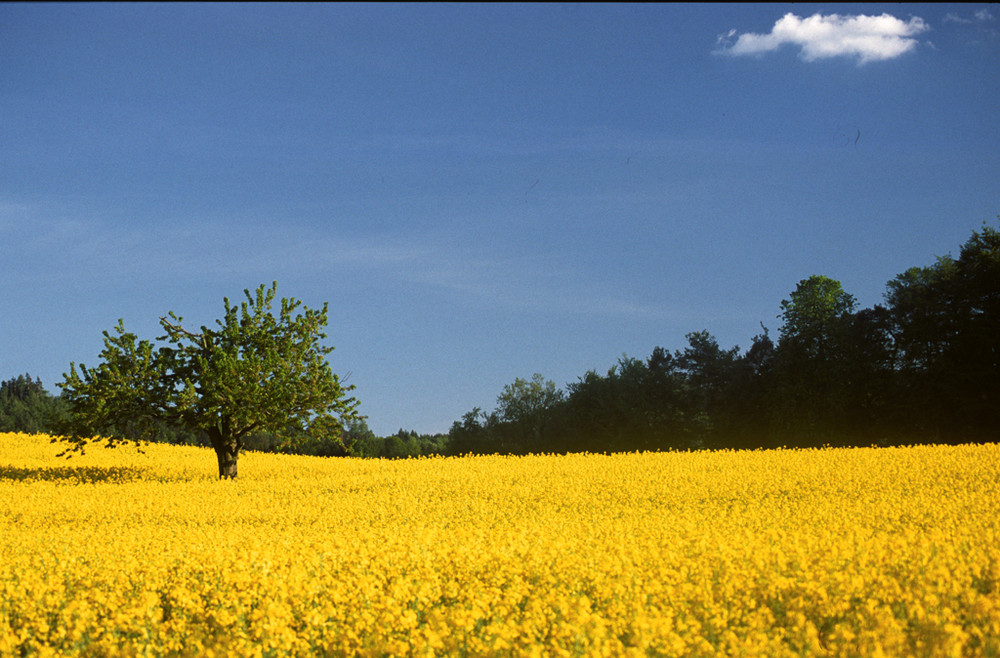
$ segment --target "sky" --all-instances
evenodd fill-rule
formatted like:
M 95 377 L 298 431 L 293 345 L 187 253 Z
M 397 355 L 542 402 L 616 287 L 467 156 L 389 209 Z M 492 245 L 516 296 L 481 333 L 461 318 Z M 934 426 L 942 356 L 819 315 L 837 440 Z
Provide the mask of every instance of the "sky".
M 159 318 L 174 310 L 191 328 L 215 324 L 224 302 L 276 280 L 279 294 L 316 308 L 329 303 L 330 364 L 350 385 L 375 434 L 444 432 L 474 406 L 491 411 L 503 386 L 538 372 L 562 387 L 592 370 L 605 374 L 623 355 L 644 359 L 657 347 L 684 349 L 688 332 L 708 330 L 724 348 L 747 348 L 763 326 L 777 337 L 780 304 L 801 280 L 818 273 L 839 280 L 862 308 L 882 303 L 887 282 L 910 267 L 931 265 L 1000 215 L 1000 7 L 987 4 L 200 4 L 0 4 L 0 380 L 28 373 L 55 394 L 71 362 L 98 365 L 103 333 L 120 320 L 141 339 L 161 336 Z

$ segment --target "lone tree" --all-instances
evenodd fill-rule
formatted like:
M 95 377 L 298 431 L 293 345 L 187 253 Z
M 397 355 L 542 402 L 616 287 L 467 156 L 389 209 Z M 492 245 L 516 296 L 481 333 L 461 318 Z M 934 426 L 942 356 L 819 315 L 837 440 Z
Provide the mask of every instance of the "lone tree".
M 125 331 L 121 319 L 112 334 L 105 330 L 101 364 L 94 369 L 73 364 L 60 385 L 70 405 L 70 417 L 56 428 L 61 440 L 72 443 L 66 452 L 81 451 L 88 442 L 103 437 L 109 446 L 154 439 L 168 425 L 205 433 L 217 453 L 220 478 L 237 478 L 237 460 L 247 435 L 268 431 L 288 443 L 319 437 L 341 441 L 344 425 L 358 418 L 356 400 L 346 395 L 355 387 L 342 385 L 325 358 L 334 349 L 319 344 L 326 336 L 328 304 L 319 311 L 302 306 L 300 300 L 283 298 L 278 316 L 270 313 L 278 284 L 273 283 L 269 290 L 262 284 L 253 295 L 245 289 L 246 300 L 237 308 L 225 297 L 225 318 L 216 321 L 217 328 L 202 327 L 197 333 L 183 328 L 183 319 L 171 312 L 159 321 L 166 334 L 156 339 L 167 343 L 155 349 L 154 344 Z

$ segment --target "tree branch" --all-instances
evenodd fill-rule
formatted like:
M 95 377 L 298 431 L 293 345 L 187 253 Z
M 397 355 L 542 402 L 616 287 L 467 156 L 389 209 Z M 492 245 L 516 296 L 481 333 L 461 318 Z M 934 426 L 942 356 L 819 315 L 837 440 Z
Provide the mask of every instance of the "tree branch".
M 205 333 L 197 334 L 189 331 L 179 325 L 176 325 L 170 322 L 165 316 L 161 316 L 160 319 L 164 327 L 170 330 L 186 336 L 201 345 L 202 349 L 208 349 Z

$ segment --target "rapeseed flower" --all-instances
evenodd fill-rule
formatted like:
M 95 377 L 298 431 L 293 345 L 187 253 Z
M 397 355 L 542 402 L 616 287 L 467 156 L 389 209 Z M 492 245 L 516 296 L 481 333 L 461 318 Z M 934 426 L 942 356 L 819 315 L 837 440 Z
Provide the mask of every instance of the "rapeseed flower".
M 0 655 L 173 656 L 538 655 L 987 656 L 1000 654 L 1000 451 L 997 445 L 844 449 L 422 458 L 401 461 L 336 459 L 250 453 L 243 457 L 254 477 L 220 482 L 202 448 L 150 444 L 143 453 L 94 447 L 66 462 L 44 436 L 0 434 Z

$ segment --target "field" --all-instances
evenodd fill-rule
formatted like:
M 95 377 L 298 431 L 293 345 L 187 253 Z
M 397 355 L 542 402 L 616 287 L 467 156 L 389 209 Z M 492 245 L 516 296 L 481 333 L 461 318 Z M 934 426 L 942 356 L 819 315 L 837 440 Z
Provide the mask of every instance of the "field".
M 218 481 L 214 452 L 197 448 L 151 445 L 141 455 L 133 448 L 88 448 L 87 455 L 59 460 L 47 437 L 0 433 L 0 655 L 266 655 L 478 655 L 1000 656 L 1000 449 L 998 445 L 648 454 L 439 458 L 395 461 L 310 458 L 249 453 L 240 458 L 240 481 Z

